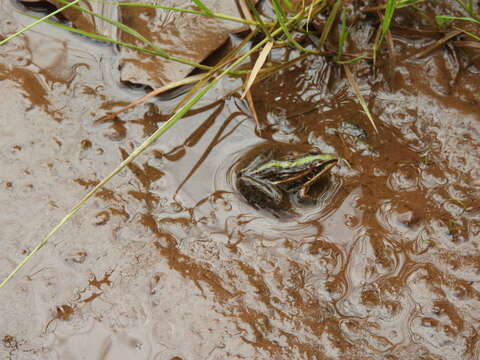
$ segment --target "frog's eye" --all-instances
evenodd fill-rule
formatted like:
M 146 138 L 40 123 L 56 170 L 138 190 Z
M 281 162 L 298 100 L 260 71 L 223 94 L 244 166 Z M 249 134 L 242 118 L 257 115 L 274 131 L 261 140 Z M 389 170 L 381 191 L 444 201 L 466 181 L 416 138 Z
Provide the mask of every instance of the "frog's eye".
M 288 159 L 292 159 L 298 157 L 301 153 L 297 151 L 291 151 L 287 153 L 284 158 L 290 160 Z

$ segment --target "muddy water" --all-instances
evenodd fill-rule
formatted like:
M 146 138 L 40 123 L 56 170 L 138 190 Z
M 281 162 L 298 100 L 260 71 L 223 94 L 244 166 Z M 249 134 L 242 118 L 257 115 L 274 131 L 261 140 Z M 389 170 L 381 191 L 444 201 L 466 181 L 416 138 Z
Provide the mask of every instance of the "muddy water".
M 341 69 L 322 58 L 310 57 L 257 86 L 253 93 L 262 128 L 256 129 L 247 106 L 238 97 L 218 98 L 241 83 L 237 80 L 225 80 L 206 97 L 196 109 L 94 198 L 0 293 L 0 358 L 14 359 L 362 359 L 471 360 L 480 358 L 480 211 L 480 93 L 479 53 L 450 43 L 415 61 L 410 57 L 443 35 L 417 31 L 408 16 L 398 18 L 394 34 L 396 54 L 394 69 L 382 62 L 374 75 L 368 62 L 358 64 L 354 70 L 380 132 L 376 134 L 358 105 Z M 4 277 L 84 194 L 162 123 L 178 100 L 158 99 L 111 122 L 100 123 L 95 120 L 144 94 L 121 83 L 116 50 L 42 25 L 5 46 L 0 54 L 0 169 L 0 242 L 0 276 Z M 281 143 L 308 144 L 346 158 L 351 166 L 340 164 L 331 172 L 331 194 L 321 206 L 297 207 L 295 216 L 279 218 L 250 206 L 234 187 L 234 167 L 252 149 Z M 0 35 L 7 35 L 28 21 L 15 12 L 15 4 L 2 2 Z M 351 35 L 360 50 L 373 30 L 373 21 Z M 272 56 L 279 61 L 295 54 L 276 49 Z

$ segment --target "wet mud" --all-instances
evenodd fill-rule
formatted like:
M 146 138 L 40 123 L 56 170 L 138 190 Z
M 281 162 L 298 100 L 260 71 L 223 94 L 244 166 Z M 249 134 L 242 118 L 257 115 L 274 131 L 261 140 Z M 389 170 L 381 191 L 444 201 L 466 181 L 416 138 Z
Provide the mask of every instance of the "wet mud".
M 261 127 L 257 128 L 247 104 L 236 95 L 221 97 L 243 83 L 241 79 L 224 79 L 181 121 L 94 197 L 0 293 L 0 359 L 147 359 L 162 360 L 231 359 L 474 360 L 480 358 L 480 54 L 465 38 L 457 36 L 422 56 L 416 56 L 445 35 L 419 14 L 400 10 L 391 28 L 396 57 L 389 62 L 385 51 L 374 71 L 370 60 L 351 66 L 380 133 L 374 132 L 340 66 L 325 57 L 310 56 L 254 86 L 252 93 Z M 125 83 L 119 62 L 124 52 L 42 24 L 3 46 L 0 55 L 0 250 L 0 274 L 2 279 L 79 199 L 168 118 L 180 98 L 158 98 L 108 122 L 96 121 L 146 93 Z M 312 147 L 347 159 L 330 170 L 335 185 L 320 206 L 297 206 L 295 216 L 279 218 L 251 206 L 236 189 L 234 168 L 254 148 L 280 145 Z M 364 19 L 351 34 L 348 51 L 354 53 L 369 48 L 378 22 L 365 10 L 358 15 Z M 18 13 L 19 2 L 0 2 L 0 37 L 5 37 L 31 21 Z M 425 14 L 462 13 L 437 1 L 424 8 Z M 274 49 L 271 61 L 280 62 L 295 56 L 295 50 Z

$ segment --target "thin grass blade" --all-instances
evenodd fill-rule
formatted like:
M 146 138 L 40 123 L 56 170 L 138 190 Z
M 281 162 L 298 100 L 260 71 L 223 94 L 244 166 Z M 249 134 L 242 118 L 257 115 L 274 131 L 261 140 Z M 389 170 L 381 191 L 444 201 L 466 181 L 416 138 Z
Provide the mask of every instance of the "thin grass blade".
M 452 41 L 452 44 L 456 47 L 469 48 L 473 49 L 480 50 L 480 37 L 478 37 L 477 41 L 466 40 L 464 41 Z
M 268 30 L 266 25 L 262 19 L 261 16 L 252 0 L 246 0 L 246 2 L 257 22 L 259 27 L 261 30 L 269 40 L 270 41 L 272 41 L 272 38 L 269 30 Z
M 454 27 L 465 34 L 470 37 L 478 41 L 480 41 L 480 37 L 470 32 L 460 28 L 456 27 Z
M 290 32 L 290 31 L 286 25 L 286 16 L 283 10 L 280 5 L 279 6 L 278 0 L 272 0 L 272 5 L 278 21 L 282 30 L 287 37 L 289 41 L 294 47 L 303 52 L 318 54 L 318 52 L 308 49 L 305 48 L 301 45 L 295 40 Z
M 427 55 L 434 50 L 445 43 L 452 38 L 459 35 L 460 34 L 465 31 L 459 29 L 459 30 L 452 31 L 446 35 L 441 39 L 437 40 L 436 42 L 429 46 L 425 49 L 414 56 L 411 58 L 415 59 L 418 59 L 423 57 Z
M 365 55 L 361 55 L 356 57 L 355 57 L 348 60 L 341 60 L 337 61 L 337 63 L 342 65 L 349 64 L 353 64 L 361 60 L 366 58 L 366 56 Z
M 344 68 L 347 79 L 352 87 L 356 95 L 363 110 L 367 116 L 371 123 L 376 133 L 380 133 L 379 132 L 373 119 L 366 103 L 361 93 L 357 83 L 348 65 L 344 65 Z
M 203 10 L 205 13 L 211 16 L 214 14 L 201 0 L 192 0 L 195 5 L 199 8 Z
M 382 22 L 381 29 L 381 34 L 378 43 L 374 46 L 377 51 L 380 47 L 387 33 L 389 32 L 394 13 L 396 9 L 396 0 L 387 0 L 386 8 L 385 11 Z
M 310 8 L 307 15 L 306 27 L 307 33 L 309 30 L 309 25 L 311 21 L 313 13 L 313 7 L 310 7 Z
M 140 7 L 155 8 L 164 10 L 191 14 L 217 18 L 234 22 L 237 22 L 252 25 L 257 25 L 255 21 L 227 15 L 219 13 L 215 13 L 209 14 L 204 11 L 195 10 L 175 7 L 171 7 L 162 5 L 158 5 L 153 3 L 141 3 L 113 1 L 91 0 L 89 1 L 99 3 L 106 4 L 110 4 L 119 6 L 136 7 Z
M 37 18 L 37 20 L 31 24 L 23 28 L 19 31 L 7 37 L 1 41 L 0 42 L 0 47 L 13 39 L 18 36 L 32 28 L 42 22 L 44 22 L 48 19 L 68 8 L 72 6 L 73 6 L 81 0 L 74 0 L 73 2 L 69 3 L 66 5 L 47 15 L 46 16 L 41 18 Z
M 320 43 L 320 47 L 323 47 L 328 36 L 330 32 L 337 15 L 339 9 L 342 3 L 342 0 L 337 0 L 333 6 L 329 15 L 326 22 L 321 35 L 319 45 Z
M 289 0 L 282 0 L 283 2 L 290 11 L 294 11 L 294 7 L 291 1 Z
M 77 10 L 98 18 L 116 27 L 122 31 L 138 39 L 147 45 L 150 46 L 160 53 L 162 53 L 167 56 L 169 56 L 167 52 L 157 47 L 149 40 L 142 35 L 134 29 L 120 22 L 106 17 L 100 14 L 94 12 L 88 9 L 83 8 L 79 6 L 74 5 L 73 7 Z M 56 0 L 62 3 L 67 3 L 67 0 Z
M 464 17 L 446 16 L 436 16 L 435 19 L 438 25 L 442 26 L 446 25 L 450 25 L 455 20 L 472 22 L 478 24 L 480 24 L 480 20 L 468 17 Z
M 128 43 L 120 41 L 98 34 L 71 27 L 70 26 L 54 22 L 48 20 L 44 20 L 44 22 L 71 32 L 85 36 L 99 41 L 106 42 L 121 46 L 142 52 L 148 54 L 158 56 L 164 58 L 168 60 L 174 61 L 188 65 L 200 69 L 209 70 L 213 67 L 205 65 L 196 63 L 189 60 L 170 55 L 163 51 L 159 51 L 156 49 L 148 49 L 144 48 Z M 34 18 L 38 18 L 38 17 L 28 14 L 24 15 Z
M 241 11 L 244 17 L 249 20 L 253 21 L 253 16 L 249 7 L 246 2 L 246 0 L 238 0 Z M 251 31 L 253 31 L 255 29 L 255 25 L 249 25 Z
M 259 120 L 255 107 L 254 103 L 253 98 L 250 91 L 249 90 L 246 94 L 246 97 L 247 103 L 249 107 L 253 117 L 256 124 L 256 128 L 258 133 L 261 133 L 261 128 Z
M 386 40 L 388 51 L 389 60 L 388 63 L 388 80 L 390 84 L 392 84 L 394 79 L 395 73 L 395 69 L 397 61 L 397 53 L 394 46 L 393 37 L 390 31 L 388 31 L 386 36 Z
M 401 8 L 413 5 L 415 5 L 424 1 L 426 0 L 404 0 L 402 1 L 397 1 L 397 8 Z

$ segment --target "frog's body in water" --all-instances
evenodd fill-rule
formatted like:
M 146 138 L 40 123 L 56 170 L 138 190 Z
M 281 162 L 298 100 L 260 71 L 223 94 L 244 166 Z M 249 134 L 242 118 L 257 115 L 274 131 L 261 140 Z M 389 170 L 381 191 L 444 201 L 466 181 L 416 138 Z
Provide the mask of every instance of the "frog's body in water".
M 239 172 L 237 181 L 238 189 L 249 203 L 257 208 L 267 208 L 276 212 L 285 210 L 290 207 L 289 194 L 296 194 L 300 200 L 306 199 L 311 186 L 315 183 L 340 160 L 336 155 L 314 153 L 292 154 L 277 158 L 272 158 L 272 151 L 258 156 L 245 168 Z

